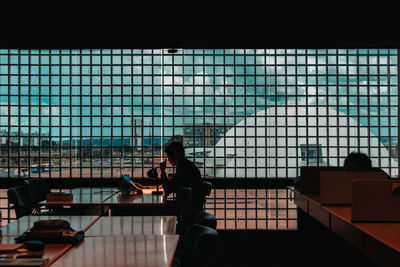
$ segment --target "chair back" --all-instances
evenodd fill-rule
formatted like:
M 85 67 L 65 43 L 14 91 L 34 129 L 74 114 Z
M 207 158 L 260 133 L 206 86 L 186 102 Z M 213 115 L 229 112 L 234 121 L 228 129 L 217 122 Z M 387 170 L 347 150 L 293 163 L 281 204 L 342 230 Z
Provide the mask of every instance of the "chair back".
M 22 186 L 18 186 L 8 189 L 7 194 L 9 203 L 13 204 L 13 207 L 15 211 L 17 219 L 21 217 L 26 215 L 30 215 L 34 209 L 34 206 L 32 201 L 30 195 L 28 188 L 26 185 L 20 185 Z
M 202 211 L 201 211 L 199 212 L 198 212 L 194 220 L 194 224 L 197 224 L 209 227 L 213 229 L 216 229 L 217 224 L 217 220 L 215 216 L 213 214 Z
M 212 188 L 212 183 L 207 181 L 202 181 L 202 186 L 201 191 L 204 197 L 209 196 L 211 192 Z
M 28 188 L 31 198 L 34 203 L 37 203 L 46 199 L 46 195 L 50 193 L 50 187 L 48 183 L 45 179 L 38 179 L 33 178 L 29 179 L 24 180 Z
M 211 266 L 211 265 L 217 254 L 219 246 L 219 236 L 216 230 L 206 226 L 194 224 L 190 226 L 185 235 L 183 246 L 182 265 L 185 266 L 202 267 Z
M 201 200 L 199 210 L 200 211 L 202 211 L 206 202 L 206 197 L 210 195 L 212 188 L 212 183 L 205 181 L 201 181 L 201 190 L 200 188 Z

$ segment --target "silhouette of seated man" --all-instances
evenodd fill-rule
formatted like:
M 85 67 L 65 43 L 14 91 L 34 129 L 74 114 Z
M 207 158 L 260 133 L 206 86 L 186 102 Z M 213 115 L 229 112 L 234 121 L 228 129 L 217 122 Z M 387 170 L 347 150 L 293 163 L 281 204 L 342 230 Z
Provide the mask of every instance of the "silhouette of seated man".
M 365 154 L 360 152 L 352 152 L 345 158 L 344 163 L 344 170 L 347 171 L 374 171 L 371 160 L 368 155 Z
M 352 152 L 345 158 L 344 165 L 344 170 L 347 171 L 361 171 L 361 172 L 365 171 L 380 172 L 384 172 L 387 176 L 388 180 L 390 178 L 389 174 L 388 174 L 380 168 L 376 167 L 372 167 L 372 163 L 371 160 L 368 155 L 365 154 L 360 152 Z
M 177 193 L 181 186 L 190 187 L 192 190 L 192 194 L 191 199 L 189 203 L 190 208 L 190 217 L 194 217 L 197 212 L 201 209 L 202 202 L 201 187 L 201 174 L 199 170 L 196 165 L 185 157 L 185 152 L 182 143 L 176 141 L 169 144 L 165 149 L 167 156 L 168 160 L 172 166 L 176 167 L 176 170 L 171 179 L 168 179 L 166 173 L 166 165 L 167 161 L 165 160 L 160 164 L 161 174 L 161 179 L 162 185 L 166 194 Z

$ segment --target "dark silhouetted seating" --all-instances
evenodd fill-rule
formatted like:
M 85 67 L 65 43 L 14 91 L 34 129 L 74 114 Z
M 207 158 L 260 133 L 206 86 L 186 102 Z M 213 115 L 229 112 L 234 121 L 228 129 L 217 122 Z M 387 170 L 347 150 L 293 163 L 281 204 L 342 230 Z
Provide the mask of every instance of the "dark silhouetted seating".
M 193 224 L 195 218 L 199 211 L 203 211 L 207 196 L 211 193 L 212 188 L 212 184 L 211 183 L 206 181 L 202 181 L 201 183 L 201 187 L 199 191 L 200 193 L 200 202 L 199 202 L 193 206 L 189 206 L 185 207 L 184 216 L 184 224 L 180 225 L 186 227 Z
M 194 224 L 197 224 L 209 227 L 215 229 L 216 229 L 217 224 L 217 220 L 215 216 L 213 214 L 202 211 L 199 211 L 194 220 Z
M 28 188 L 31 198 L 34 203 L 37 203 L 46 199 L 46 195 L 50 193 L 51 190 L 47 181 L 43 179 L 39 179 L 31 178 L 33 179 L 28 179 L 24 180 Z
M 34 207 L 34 203 L 33 203 L 27 186 L 25 185 L 20 185 L 22 186 L 18 186 L 8 189 L 7 194 L 9 203 L 13 204 L 13 207 L 15 211 L 17 219 L 23 216 L 29 215 L 33 213 Z
M 183 245 L 182 252 L 177 254 L 177 256 L 175 257 L 173 266 L 194 267 L 203 267 L 212 266 L 213 261 L 216 257 L 218 251 L 219 245 L 219 236 L 216 230 L 206 226 L 194 224 L 189 227 L 186 233 L 183 241 Z
M 183 240 L 188 229 L 192 224 L 197 224 L 209 227 L 213 229 L 216 229 L 217 225 L 217 220 L 215 216 L 213 214 L 202 211 L 199 211 L 193 220 L 193 223 L 189 225 L 182 225 L 178 224 L 176 229 L 176 233 L 180 235 L 180 241 L 179 246 L 182 246 L 182 240 Z
M 201 186 L 202 202 L 202 209 L 200 210 L 203 210 L 203 207 L 206 201 L 206 197 L 210 195 L 212 188 L 212 183 L 206 181 L 202 181 Z
M 190 200 L 194 191 L 189 187 L 181 187 L 176 194 L 175 200 L 167 201 L 163 213 L 165 215 L 176 215 L 178 222 L 177 228 L 177 232 L 183 235 L 187 228 L 188 227 L 193 224 L 195 218 L 199 211 L 203 211 L 207 196 L 211 193 L 212 187 L 212 183 L 205 181 L 201 181 L 200 190 L 196 191 L 200 193 L 200 201 L 196 201 L 195 204 Z
M 46 195 L 50 193 L 51 192 L 50 187 L 47 180 L 43 179 L 32 178 L 30 179 L 25 179 L 24 182 L 25 182 L 29 192 L 32 202 L 36 204 L 46 199 Z M 52 211 L 44 211 L 38 206 L 34 209 L 34 214 L 41 215 L 49 215 L 53 213 Z

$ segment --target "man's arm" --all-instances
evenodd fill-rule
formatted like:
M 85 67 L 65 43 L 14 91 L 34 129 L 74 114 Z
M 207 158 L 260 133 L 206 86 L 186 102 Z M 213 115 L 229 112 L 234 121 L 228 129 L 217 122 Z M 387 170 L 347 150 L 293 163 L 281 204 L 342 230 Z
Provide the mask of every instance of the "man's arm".
M 165 172 L 162 172 L 161 177 L 161 182 L 165 193 L 168 194 L 172 193 L 173 192 L 177 192 L 178 188 L 179 173 L 177 173 L 173 174 L 171 179 L 169 181 Z

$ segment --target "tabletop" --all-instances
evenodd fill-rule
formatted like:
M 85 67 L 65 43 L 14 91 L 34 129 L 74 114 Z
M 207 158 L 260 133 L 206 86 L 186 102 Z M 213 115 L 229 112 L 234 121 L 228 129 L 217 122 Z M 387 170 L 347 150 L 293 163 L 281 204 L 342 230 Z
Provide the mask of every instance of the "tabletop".
M 27 230 L 31 228 L 36 221 L 43 220 L 60 219 L 68 221 L 73 229 L 77 231 L 81 230 L 86 231 L 94 223 L 101 217 L 97 216 L 59 216 L 55 215 L 53 216 L 24 216 L 6 225 L 1 227 L 1 232 L 2 236 L 19 236 Z
M 109 216 L 107 217 L 103 216 L 98 220 L 85 232 L 85 236 L 96 236 L 119 235 L 154 235 L 171 234 L 175 234 L 177 220 L 176 216 Z
M 295 202 L 296 204 L 296 199 L 299 200 L 301 206 L 301 198 L 305 199 L 311 203 L 314 207 L 318 207 L 319 209 L 327 212 L 330 216 L 331 228 L 334 220 L 339 219 L 348 225 L 353 227 L 357 229 L 367 235 L 382 243 L 400 253 L 400 223 L 394 222 L 351 222 L 351 205 L 323 205 L 320 203 L 320 199 L 319 195 L 306 194 L 302 194 L 293 188 L 289 188 L 295 193 Z M 307 212 L 310 213 L 310 205 L 309 203 Z
M 67 251 L 71 248 L 72 248 L 72 244 L 45 244 L 44 249 L 43 251 L 38 252 L 34 252 L 28 251 L 25 249 L 20 249 L 12 253 L 9 254 L 11 254 L 15 257 L 20 254 L 37 254 L 42 255 L 42 258 L 48 258 L 49 260 L 49 265 L 59 258 Z M 0 240 L 1 240 L 1 244 L 14 244 L 14 236 L 2 236 Z
M 106 200 L 119 192 L 119 188 L 88 188 L 85 187 L 81 188 L 75 188 L 70 191 L 72 193 L 73 197 L 72 201 L 48 201 L 44 200 L 39 203 L 40 205 L 51 206 L 58 206 L 62 205 L 71 206 L 83 206 L 100 205 Z
M 163 206 L 165 203 L 165 195 L 163 194 L 158 195 L 152 194 L 127 194 L 117 193 L 119 194 L 115 194 L 103 202 L 103 205 L 110 206 Z
M 83 267 L 98 266 L 113 266 L 117 267 L 128 266 L 154 267 L 171 266 L 179 239 L 179 235 L 139 235 L 119 236 L 85 237 L 84 241 L 70 249 L 69 251 L 55 262 L 53 266 Z

